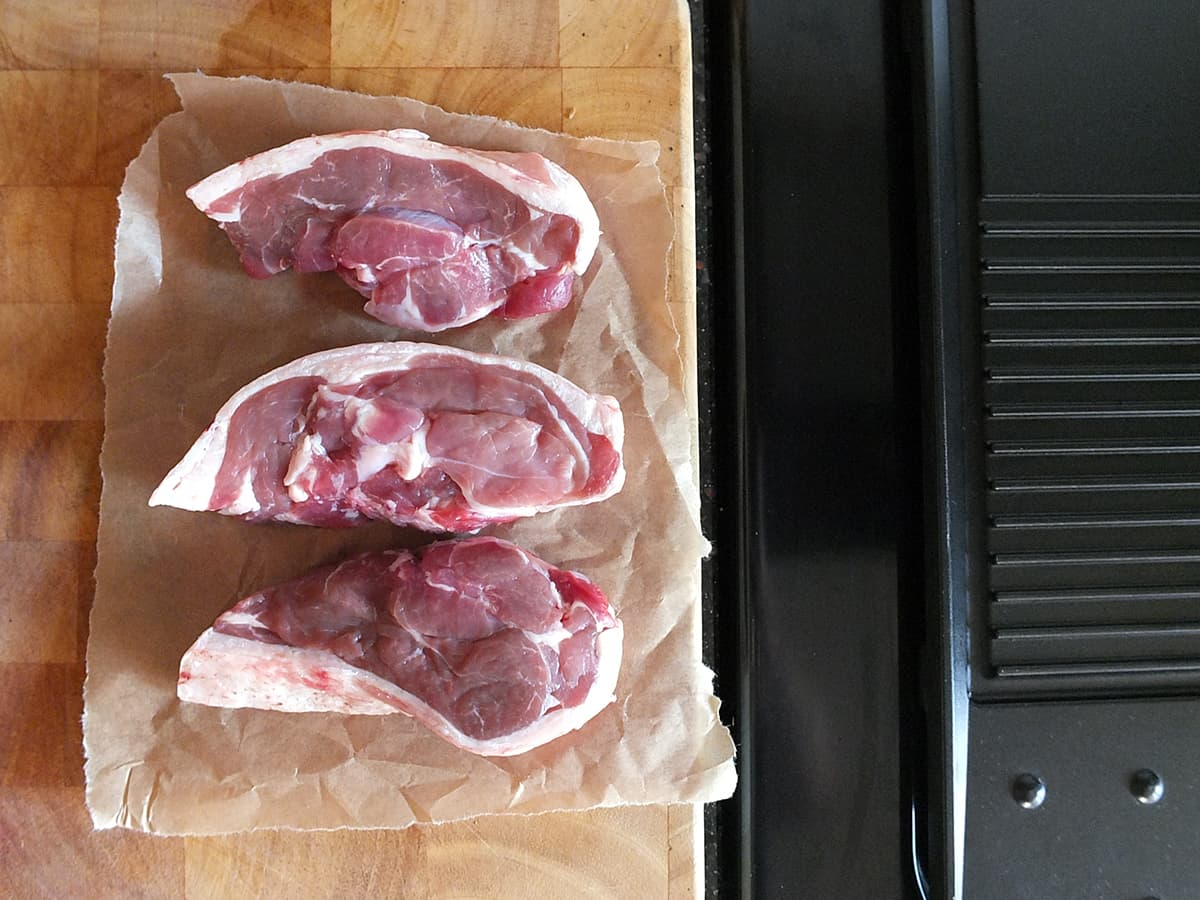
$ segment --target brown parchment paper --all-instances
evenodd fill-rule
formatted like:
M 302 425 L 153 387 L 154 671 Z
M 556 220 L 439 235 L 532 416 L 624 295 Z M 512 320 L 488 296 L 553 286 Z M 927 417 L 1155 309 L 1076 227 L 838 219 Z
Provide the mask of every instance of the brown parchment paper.
M 112 311 L 105 367 L 107 398 L 96 590 L 88 649 L 84 728 L 88 805 L 96 827 L 125 826 L 162 834 L 220 833 L 257 828 L 399 827 L 490 814 L 725 798 L 735 787 L 733 752 L 698 645 L 699 560 L 705 552 L 691 463 L 691 429 L 683 391 L 688 372 L 665 295 L 672 220 L 656 166 L 658 145 L 565 137 L 488 118 L 457 115 L 412 100 L 363 96 L 309 85 L 186 74 L 172 76 L 185 109 L 163 120 L 128 170 L 120 198 Z M 625 651 L 616 702 L 581 730 L 528 754 L 506 759 L 478 757 L 452 747 L 405 716 L 368 717 L 216 709 L 181 703 L 174 696 L 178 662 L 186 647 L 233 601 L 266 585 L 356 551 L 425 542 L 429 537 L 380 523 L 346 531 L 268 525 L 145 505 L 152 490 L 234 390 L 267 370 L 308 352 L 364 341 L 426 337 L 396 330 L 363 315 L 360 298 L 333 276 L 283 274 L 256 283 L 244 275 L 225 236 L 187 201 L 183 191 L 203 176 L 245 156 L 312 133 L 413 126 L 444 142 L 482 148 L 539 151 L 577 175 L 598 207 L 604 237 L 585 282 L 586 296 L 561 313 L 517 322 L 487 321 L 434 338 L 460 347 L 525 357 L 620 401 L 625 416 L 627 484 L 616 498 L 491 530 L 558 565 L 582 571 L 604 587 L 625 625 Z

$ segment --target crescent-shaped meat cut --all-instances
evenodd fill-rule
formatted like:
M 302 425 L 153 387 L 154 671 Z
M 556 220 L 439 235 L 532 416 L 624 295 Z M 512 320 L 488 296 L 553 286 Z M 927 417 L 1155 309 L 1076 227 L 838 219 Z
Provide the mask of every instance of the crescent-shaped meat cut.
M 615 398 L 590 393 L 553 372 L 526 361 L 421 343 L 388 342 L 350 346 L 311 354 L 265 374 L 235 393 L 150 497 L 150 504 L 221 513 L 249 519 L 335 527 L 379 519 L 432 531 L 465 532 L 555 509 L 599 501 L 614 495 L 624 483 L 622 415 Z
M 188 198 L 223 229 L 238 252 L 245 272 L 260 279 L 290 268 L 300 272 L 334 271 L 368 299 L 364 311 L 388 324 L 431 332 L 462 326 L 491 314 L 514 318 L 554 311 L 569 304 L 577 277 L 585 272 L 597 247 L 600 231 L 596 210 L 576 178 L 540 154 L 477 150 L 442 145 L 413 130 L 350 132 L 309 137 L 263 152 L 212 174 L 187 190 Z
M 556 568 L 510 543 L 489 536 L 438 542 L 418 551 L 383 551 L 323 567 L 247 597 L 222 614 L 182 657 L 177 690 L 181 700 L 221 707 L 246 707 L 293 712 L 332 712 L 369 715 L 407 713 L 457 747 L 482 755 L 505 756 L 523 753 L 580 728 L 613 700 L 622 652 L 622 627 L 600 589 L 582 575 Z

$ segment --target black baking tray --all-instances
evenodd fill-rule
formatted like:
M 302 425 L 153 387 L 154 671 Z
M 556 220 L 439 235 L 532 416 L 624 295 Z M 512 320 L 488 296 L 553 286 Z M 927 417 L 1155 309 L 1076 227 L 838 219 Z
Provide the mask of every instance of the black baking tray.
M 930 701 L 940 727 L 930 742 L 929 877 L 938 896 L 1008 898 L 1196 896 L 1200 878 L 1200 769 L 1194 751 L 1200 732 L 1200 227 L 1200 20 L 1193 3 L 1037 2 L 1026 0 L 927 1 L 921 7 L 923 100 L 917 126 L 927 207 L 922 292 L 929 298 L 921 351 L 927 367 L 922 396 L 932 401 L 925 492 L 936 515 L 927 537 L 931 635 L 939 639 Z
M 709 897 L 1189 897 L 1200 882 L 1200 589 L 1200 52 L 1200 19 L 1192 2 L 866 1 L 692 3 L 696 61 L 702 460 L 705 526 L 715 550 L 706 567 L 706 652 L 738 744 L 739 793 L 706 813 Z
M 715 667 L 723 719 L 732 725 L 738 747 L 739 788 L 734 800 L 708 808 L 706 871 L 708 896 L 893 897 L 916 890 L 912 870 L 913 797 L 920 774 L 923 729 L 913 673 L 922 630 L 919 372 L 913 245 L 910 119 L 905 90 L 908 66 L 898 42 L 899 14 L 873 3 L 820 1 L 693 4 L 697 69 L 697 144 L 702 476 L 706 529 L 715 549 L 707 564 L 706 650 Z

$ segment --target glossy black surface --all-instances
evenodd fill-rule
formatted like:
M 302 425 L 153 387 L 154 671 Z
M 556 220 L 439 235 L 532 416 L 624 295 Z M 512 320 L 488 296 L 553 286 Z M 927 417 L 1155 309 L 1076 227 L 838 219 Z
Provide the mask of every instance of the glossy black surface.
M 950 0 L 921 0 L 914 82 L 917 158 L 918 293 L 921 299 L 922 407 L 928 415 L 922 435 L 925 505 L 927 626 L 921 664 L 923 696 L 927 713 L 926 782 L 918 825 L 927 840 L 923 857 L 929 897 L 962 898 L 967 809 L 967 770 L 970 601 L 982 579 L 978 517 L 980 475 L 976 456 L 967 451 L 978 426 L 974 393 L 976 382 L 962 376 L 973 364 L 976 332 L 965 297 L 975 296 L 975 274 L 971 218 L 977 187 L 971 60 L 971 22 L 963 4 Z
M 973 710 L 965 896 L 971 900 L 1047 900 L 1051 898 L 1191 898 L 1197 896 L 1197 860 L 1200 856 L 1200 776 L 1193 751 L 1200 739 L 1200 701 L 1193 699 L 979 705 Z M 1032 773 L 1044 782 L 1045 800 L 1034 808 L 1023 807 L 1014 797 L 1014 783 L 1021 773 Z M 1160 779 L 1156 791 L 1143 769 Z M 1154 803 L 1140 799 L 1159 796 Z
M 1179 137 L 1200 128 L 1200 58 L 1193 51 L 1200 28 L 1193 4 L 923 0 L 930 261 L 927 395 L 935 399 L 930 496 L 943 540 L 930 582 L 941 580 L 942 701 L 939 781 L 931 792 L 931 843 L 943 850 L 932 878 L 939 896 L 1014 898 L 1193 896 L 1200 879 L 1195 835 L 1195 697 L 1200 689 L 1200 653 L 1195 623 L 1200 604 L 1193 538 L 1196 428 L 1194 347 L 1198 332 L 1200 207 L 1195 192 L 1198 144 Z M 971 698 L 962 722 L 964 679 Z
M 709 652 L 739 745 L 739 795 L 709 812 L 709 896 L 894 897 L 922 890 L 932 897 L 1191 896 L 1200 880 L 1196 838 L 1195 698 L 1200 690 L 1200 564 L 1195 551 L 1200 235 L 1200 21 L 1193 4 L 926 0 L 897 4 L 749 2 L 705 10 L 707 177 L 711 206 L 701 304 L 706 512 L 716 551 L 709 565 Z
M 976 40 L 982 194 L 1131 194 L 1200 192 L 1200 79 L 1197 75 L 1197 55 L 1200 44 L 1200 15 L 1192 0 L 1055 0 L 978 0 L 972 5 Z
M 710 7 L 707 28 L 711 217 L 711 317 L 702 320 L 713 374 L 710 421 L 719 424 L 706 466 L 713 518 L 717 681 L 739 745 L 739 794 L 709 819 L 718 839 L 710 852 L 709 892 L 717 896 L 886 898 L 908 896 L 912 888 L 910 823 L 915 747 L 923 726 L 916 718 L 911 652 L 922 625 L 916 584 L 921 514 L 916 444 L 920 437 L 915 372 L 916 307 L 910 270 L 911 198 L 907 94 L 889 106 L 887 83 L 907 76 L 897 52 L 899 27 L 877 3 L 750 2 L 732 12 Z

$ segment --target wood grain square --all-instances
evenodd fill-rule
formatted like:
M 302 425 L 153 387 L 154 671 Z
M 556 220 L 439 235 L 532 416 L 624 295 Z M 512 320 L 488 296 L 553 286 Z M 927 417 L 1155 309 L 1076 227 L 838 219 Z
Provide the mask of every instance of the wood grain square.
M 594 67 L 678 67 L 689 36 L 683 18 L 684 4 L 679 0 L 651 0 L 618 4 L 597 3 L 593 0 L 559 0 L 560 37 L 560 62 L 563 67 L 589 66 Z
M 101 121 L 105 124 L 99 136 L 97 159 L 97 182 L 117 188 L 122 184 L 126 167 L 134 159 L 157 124 L 166 116 L 181 109 L 180 101 L 170 81 L 164 77 L 167 69 L 138 71 L 117 69 L 100 71 L 98 99 Z M 330 81 L 329 69 L 325 67 L 213 66 L 205 68 L 207 74 L 229 77 L 251 75 L 262 78 L 329 85 Z
M 435 890 L 420 887 L 424 880 L 420 863 L 422 838 L 417 829 L 395 830 L 312 832 L 258 831 L 232 837 L 186 838 L 186 894 L 189 898 L 246 897 L 287 900 L 302 897 L 335 897 L 345 900 L 364 898 L 446 896 L 439 887 Z
M 98 466 L 98 457 L 103 428 L 101 422 L 54 422 L 0 421 L 0 540 L 95 541 L 100 482 Z
M 94 175 L 97 141 L 97 119 L 96 106 L 98 77 L 95 71 L 62 72 L 58 71 L 0 71 L 0 185 L 68 185 L 89 183 Z
M 225 66 L 207 68 L 204 73 L 216 76 L 231 77 L 252 76 L 268 80 L 290 81 L 330 86 L 330 69 L 326 67 L 299 67 Z M 164 81 L 171 96 L 171 100 L 175 108 L 179 107 L 178 99 L 169 83 Z
M 3 866 L 6 897 L 27 898 L 137 898 L 141 900 L 174 900 L 184 897 L 184 860 L 182 839 L 157 838 L 120 829 L 94 831 L 84 804 L 81 787 L 0 790 L 0 866 Z
M 674 222 L 674 232 L 671 250 L 671 260 L 668 269 L 668 287 L 667 296 L 670 301 L 695 306 L 695 230 L 694 219 L 686 215 L 687 207 L 681 186 L 667 186 L 666 191 Z
M 65 667 L 65 715 L 66 731 L 64 737 L 63 751 L 64 779 L 67 785 L 78 788 L 81 797 L 86 785 L 84 766 L 85 762 L 83 743 L 83 718 L 84 712 L 83 691 L 86 669 L 83 654 L 78 662 Z
M 0 569 L 5 575 L 5 588 L 0 594 L 0 663 L 74 663 L 78 657 L 77 634 L 81 553 L 74 542 L 0 542 Z
M 75 707 L 68 702 L 68 694 L 75 679 L 74 672 L 79 668 L 75 665 L 0 663 L 0 734 L 8 736 L 20 733 L 21 740 L 0 740 L 0 788 L 65 786 L 74 779 L 67 769 L 73 758 L 66 750 L 71 733 L 78 734 L 78 724 L 69 724 L 68 715 Z
M 192 3 L 171 3 L 164 0 L 105 0 L 100 15 L 99 66 L 103 69 L 145 69 L 149 67 L 164 70 L 217 66 L 327 66 L 329 58 L 329 4 L 323 0 L 292 0 L 286 3 L 269 0 L 204 0 Z
M 695 315 L 697 266 L 694 218 L 687 214 L 687 200 L 683 197 L 684 189 L 679 186 L 668 186 L 666 190 L 674 221 L 675 231 L 671 248 L 667 282 L 667 299 L 671 303 L 672 313 L 683 340 L 682 351 L 685 359 L 695 359 Z M 695 389 L 694 378 L 690 386 Z
M 76 553 L 77 588 L 76 597 L 76 651 L 75 658 L 81 662 L 85 660 L 89 633 L 90 615 L 95 595 L 95 573 L 97 562 L 97 550 L 96 543 L 92 541 L 79 541 L 72 543 Z M 81 690 L 79 698 L 80 713 L 82 717 L 82 673 L 81 675 Z
M 421 829 L 424 836 L 423 880 L 437 897 L 485 897 L 509 900 L 538 897 L 592 897 L 635 898 L 668 897 L 668 869 L 665 848 L 665 810 L 661 807 L 647 806 L 599 809 L 521 818 L 489 817 Z
M 667 851 L 669 876 L 668 897 L 678 900 L 690 900 L 704 896 L 703 856 L 704 852 L 704 825 L 703 806 L 699 804 L 674 804 L 667 807 L 668 836 L 667 841 Z
M 696 273 L 695 218 L 687 213 L 691 198 L 685 197 L 685 189 L 680 186 L 668 186 L 666 191 L 674 222 L 675 229 L 668 268 L 667 287 L 668 310 L 680 337 L 679 352 L 683 360 L 696 360 L 697 347 L 695 295 Z M 698 399 L 698 378 L 689 378 L 684 386 L 686 403 L 692 422 L 693 459 L 698 459 L 699 446 Z M 693 474 L 698 477 L 699 473 L 697 468 Z
M 543 0 L 332 0 L 331 65 L 335 67 L 558 67 L 558 10 L 554 4 Z
M 156 124 L 165 116 L 179 108 L 178 99 L 170 83 L 158 71 L 132 71 L 108 70 L 99 72 L 98 93 L 99 118 L 103 125 L 98 138 L 96 177 L 98 183 L 119 188 L 123 180 L 126 167 L 136 156 Z
M 396 95 L 410 97 L 459 113 L 494 116 L 527 126 L 557 131 L 561 129 L 562 96 L 560 75 L 557 69 L 537 68 L 515 69 L 471 68 L 397 68 L 393 69 L 333 69 L 330 81 L 333 87 L 377 95 Z
M 113 244 L 117 213 L 115 192 L 104 187 L 0 187 L 0 304 L 18 303 L 107 305 L 111 299 Z
M 599 136 L 616 139 L 657 140 L 661 146 L 660 166 L 665 184 L 678 184 L 680 165 L 680 85 L 677 73 L 669 69 L 635 68 L 612 69 L 596 68 L 563 69 L 564 128 L 568 133 L 581 136 Z
M 73 420 L 100 420 L 103 415 L 103 393 L 101 371 L 108 310 L 104 306 L 21 304 L 0 304 L 0 381 L 6 388 L 0 395 L 0 419 Z
M 100 0 L 40 0 L 40 2 L 16 2 L 0 4 L 0 69 L 87 69 L 96 67 Z

